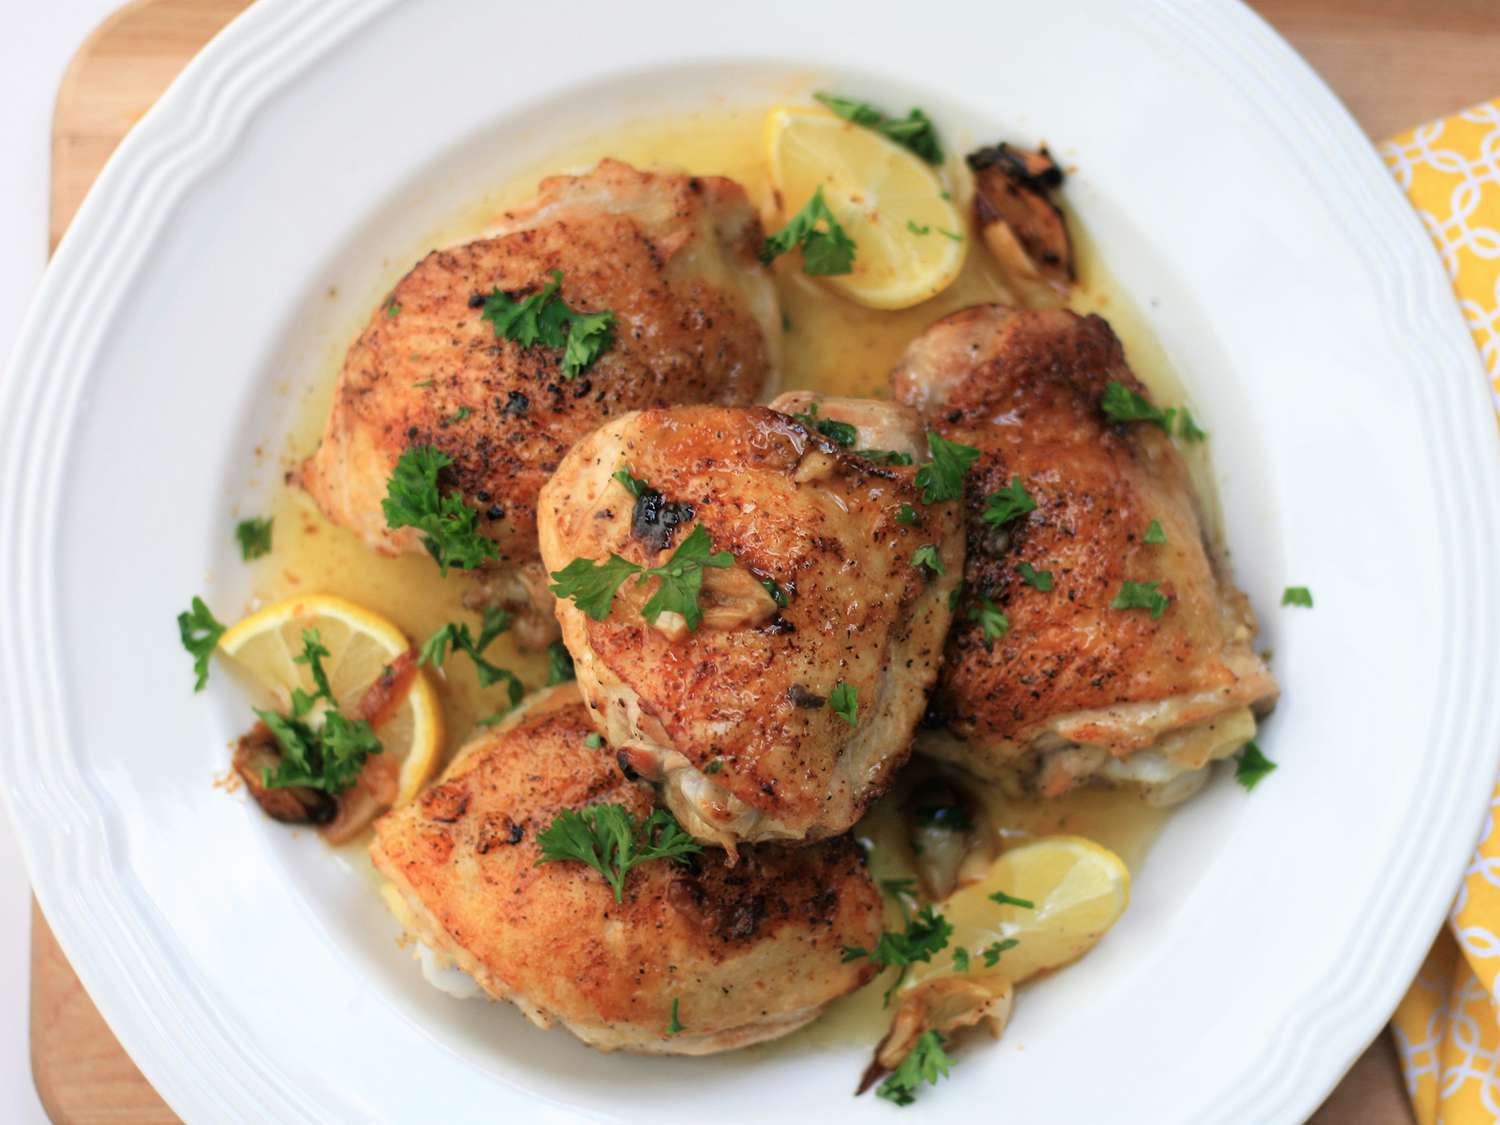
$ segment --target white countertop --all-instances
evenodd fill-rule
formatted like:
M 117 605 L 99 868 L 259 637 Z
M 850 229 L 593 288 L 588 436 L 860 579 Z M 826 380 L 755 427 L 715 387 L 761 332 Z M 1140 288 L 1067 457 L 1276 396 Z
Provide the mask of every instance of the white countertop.
M 54 0 L 46 4 L 18 4 L 7 7 L 6 34 L 0 37 L 0 161 L 0 365 L 7 369 L 15 339 L 46 261 L 50 130 L 53 103 L 61 76 L 75 49 L 91 31 L 121 0 Z M 47 1121 L 31 1081 L 28 1035 L 30 894 L 19 850 L 4 809 L 0 804 L 0 1121 L 17 1125 L 36 1125 Z

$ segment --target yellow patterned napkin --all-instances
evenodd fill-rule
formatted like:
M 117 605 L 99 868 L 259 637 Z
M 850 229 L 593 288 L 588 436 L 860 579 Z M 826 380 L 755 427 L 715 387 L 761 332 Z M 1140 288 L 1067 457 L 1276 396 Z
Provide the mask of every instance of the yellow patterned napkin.
M 1494 814 L 1500 799 L 1499 786 L 1448 922 L 1394 1017 L 1393 1028 L 1411 1096 L 1420 1125 L 1459 1125 L 1500 1120 L 1500 906 L 1500 831 Z M 1402 135 L 1381 146 L 1381 152 L 1409 196 L 1438 247 L 1479 348 L 1500 409 L 1500 103 L 1500 98 Z

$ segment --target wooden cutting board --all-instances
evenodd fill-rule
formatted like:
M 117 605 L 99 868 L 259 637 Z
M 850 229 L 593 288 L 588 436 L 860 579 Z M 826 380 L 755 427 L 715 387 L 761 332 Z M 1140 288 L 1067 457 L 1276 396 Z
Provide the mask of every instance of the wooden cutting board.
M 1371 136 L 1381 138 L 1500 93 L 1500 4 L 1493 0 L 1256 0 L 1255 5 L 1333 85 Z M 112 15 L 80 48 L 62 80 L 54 115 L 50 237 L 54 248 L 113 148 L 201 46 L 249 4 L 247 0 L 136 0 Z M 58 1123 L 169 1123 L 177 1120 L 121 1049 L 74 975 L 39 911 L 33 910 L 31 1048 L 36 1087 L 49 1114 Z M 1314 1119 L 1320 1125 L 1405 1125 L 1412 1119 L 1388 1036 L 1381 1034 Z

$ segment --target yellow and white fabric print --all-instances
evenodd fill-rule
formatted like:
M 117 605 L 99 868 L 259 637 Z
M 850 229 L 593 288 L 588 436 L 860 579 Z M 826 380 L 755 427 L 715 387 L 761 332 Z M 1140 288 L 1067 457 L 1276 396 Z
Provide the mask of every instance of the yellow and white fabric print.
M 1479 841 L 1448 922 L 1391 1022 L 1409 1090 L 1420 1125 L 1500 1121 L 1500 895 L 1500 788 L 1496 789 Z M 1438 247 L 1484 361 L 1496 405 L 1500 410 L 1500 102 L 1499 98 L 1443 120 L 1424 125 L 1381 146 L 1381 152 L 1409 196 Z

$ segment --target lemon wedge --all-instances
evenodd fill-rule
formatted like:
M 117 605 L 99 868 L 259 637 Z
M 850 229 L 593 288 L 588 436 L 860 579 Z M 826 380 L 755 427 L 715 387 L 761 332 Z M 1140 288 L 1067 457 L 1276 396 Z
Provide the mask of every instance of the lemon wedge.
M 409 639 L 387 619 L 346 599 L 322 594 L 288 599 L 265 608 L 229 628 L 219 640 L 219 651 L 275 699 L 279 710 L 288 711 L 294 687 L 310 692 L 315 688 L 308 666 L 294 662 L 303 649 L 302 631 L 314 629 L 331 655 L 323 662 L 338 709 L 351 717 L 360 715 L 360 704 L 386 668 L 411 651 Z M 385 750 L 400 762 L 395 804 L 399 805 L 413 798 L 437 769 L 443 739 L 442 718 L 437 696 L 423 668 L 414 668 L 410 689 L 374 730 Z
M 947 197 L 937 173 L 919 157 L 875 132 L 819 110 L 780 107 L 770 112 L 765 126 L 770 174 L 784 225 L 821 189 L 828 207 L 856 247 L 852 273 L 824 277 L 823 281 L 858 303 L 872 308 L 897 309 L 912 306 L 936 295 L 954 281 L 963 265 L 970 240 L 961 214 Z
M 1093 947 L 1121 916 L 1129 901 L 1130 877 L 1125 863 L 1110 850 L 1080 836 L 1046 837 L 1004 852 L 991 867 L 985 879 L 958 890 L 937 907 L 954 927 L 947 949 L 961 946 L 969 951 L 974 973 L 994 972 L 1015 983 L 1077 959 Z M 951 958 L 944 951 L 929 964 L 917 964 L 909 979 L 911 985 L 952 972 Z M 1016 942 L 1002 952 L 993 966 L 987 966 L 983 953 L 997 943 Z M 1034 904 L 1030 908 L 997 901 L 992 896 L 998 893 Z

